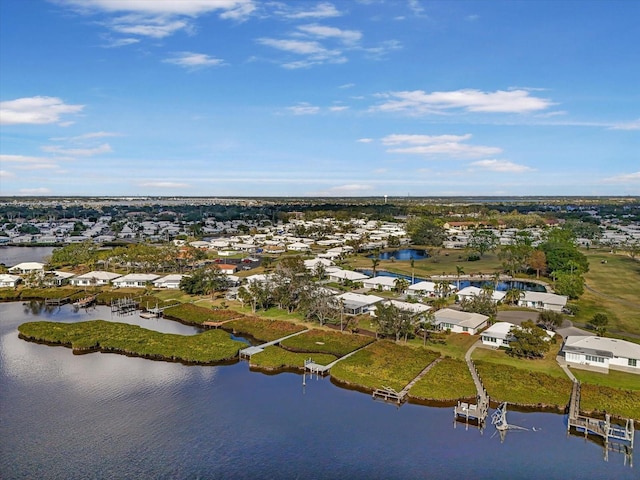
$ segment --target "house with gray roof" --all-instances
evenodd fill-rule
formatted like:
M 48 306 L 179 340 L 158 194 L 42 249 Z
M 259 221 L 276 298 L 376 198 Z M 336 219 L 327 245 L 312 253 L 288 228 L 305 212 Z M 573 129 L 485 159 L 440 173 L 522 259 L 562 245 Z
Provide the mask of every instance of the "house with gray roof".
M 597 368 L 607 372 L 611 369 L 640 374 L 640 345 L 623 340 L 594 336 L 567 336 L 560 351 L 568 365 L 578 368 Z

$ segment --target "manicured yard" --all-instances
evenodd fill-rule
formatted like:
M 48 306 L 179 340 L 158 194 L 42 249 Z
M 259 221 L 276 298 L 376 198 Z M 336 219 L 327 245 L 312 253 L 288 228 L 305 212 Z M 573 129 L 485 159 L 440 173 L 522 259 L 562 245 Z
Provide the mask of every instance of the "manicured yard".
M 482 361 L 493 364 L 498 364 L 535 372 L 543 373 L 554 377 L 558 377 L 564 379 L 568 378 L 558 364 L 556 360 L 557 353 L 561 347 L 560 341 L 552 346 L 551 350 L 546 354 L 544 358 L 532 360 L 516 358 L 508 355 L 505 350 L 496 350 L 484 348 L 477 348 L 473 353 L 472 359 Z
M 444 356 L 448 356 L 457 359 L 463 360 L 466 352 L 480 337 L 459 333 L 453 333 L 447 334 L 444 332 L 439 332 L 433 335 L 433 341 L 428 341 L 426 347 L 432 350 L 440 352 Z M 419 337 L 412 339 L 410 343 L 417 345 L 423 345 L 423 340 Z
M 428 365 L 439 357 L 439 353 L 424 348 L 398 344 L 387 340 L 375 342 L 346 359 L 338 363 L 332 368 L 331 375 L 338 381 L 372 390 L 388 386 L 396 390 L 400 391 Z
M 441 401 L 456 400 L 463 398 L 471 398 L 476 396 L 476 390 L 473 380 L 465 362 L 462 360 L 450 358 L 444 358 L 441 362 L 436 365 L 429 371 L 427 375 L 417 382 L 409 392 L 410 397 L 421 399 Z
M 127 324 L 96 320 L 69 324 L 54 322 L 32 322 L 23 324 L 18 327 L 20 334 L 26 339 L 64 345 L 80 352 L 98 350 L 163 360 L 209 364 L 235 358 L 243 343 L 231 339 L 228 333 L 218 330 L 213 330 L 190 336 L 162 333 Z

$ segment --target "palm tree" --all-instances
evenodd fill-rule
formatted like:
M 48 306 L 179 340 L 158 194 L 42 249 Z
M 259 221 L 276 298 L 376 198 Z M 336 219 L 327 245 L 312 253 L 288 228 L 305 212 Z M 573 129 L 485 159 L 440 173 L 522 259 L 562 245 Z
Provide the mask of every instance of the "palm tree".
M 409 286 L 409 282 L 407 279 L 399 277 L 395 279 L 394 284 L 394 288 L 397 292 L 401 293 Z
M 460 276 L 464 274 L 465 273 L 462 267 L 458 265 L 456 265 L 457 283 L 457 290 L 460 290 Z
M 415 261 L 414 258 L 411 258 L 410 263 L 412 275 L 411 282 L 412 286 L 415 283 L 414 268 Z
M 507 290 L 504 297 L 504 301 L 509 304 L 515 305 L 524 295 L 524 291 L 522 289 L 516 288 L 514 287 Z
M 494 291 L 497 290 L 498 290 L 498 285 L 500 281 L 500 272 L 496 272 L 492 277 L 492 279 L 494 283 Z
M 442 297 L 437 297 L 439 298 L 434 299 L 432 303 L 430 304 L 433 306 L 434 310 L 439 310 L 447 306 L 448 302 L 446 298 Z
M 445 280 L 441 280 L 441 281 L 436 282 L 435 289 L 442 297 L 447 297 L 451 291 L 451 287 L 449 283 Z
M 376 256 L 372 258 L 371 257 L 372 265 L 372 276 L 375 277 L 377 272 L 377 268 L 380 262 L 380 259 Z

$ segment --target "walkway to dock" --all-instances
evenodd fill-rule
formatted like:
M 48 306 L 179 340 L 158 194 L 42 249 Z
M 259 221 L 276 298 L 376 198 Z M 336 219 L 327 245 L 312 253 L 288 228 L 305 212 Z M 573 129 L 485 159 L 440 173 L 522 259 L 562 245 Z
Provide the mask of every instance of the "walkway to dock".
M 276 345 L 287 339 L 301 334 L 309 331 L 309 329 L 305 329 L 305 330 L 291 334 L 287 336 L 259 345 L 255 346 L 251 346 L 243 349 L 239 351 L 239 358 L 241 359 L 245 358 L 249 360 L 252 355 L 262 352 L 266 348 L 270 346 Z
M 399 392 L 397 392 L 390 387 L 384 387 L 381 389 L 376 389 L 371 396 L 375 399 L 380 399 L 386 401 L 392 401 L 399 404 L 403 403 L 412 387 L 421 379 L 436 365 L 444 358 L 440 356 L 428 365 L 412 380 Z
M 312 375 L 314 373 L 324 375 L 328 374 L 333 366 L 339 362 L 353 355 L 359 351 L 369 346 L 370 345 L 365 345 L 341 357 L 326 365 L 317 364 L 310 358 L 306 360 L 304 365 L 305 371 L 309 371 Z
M 625 426 L 621 426 L 611 423 L 610 415 L 606 414 L 604 420 L 594 418 L 586 416 L 580 415 L 580 400 L 581 390 L 579 381 L 574 381 L 569 406 L 569 412 L 567 424 L 567 430 L 568 432 L 573 428 L 584 432 L 586 438 L 588 434 L 592 434 L 602 437 L 604 442 L 605 458 L 607 460 L 608 450 L 621 451 L 629 456 L 631 463 L 634 443 L 634 436 L 635 432 L 633 419 L 627 419 Z
M 489 398 L 475 366 L 471 358 L 473 352 L 481 343 L 480 339 L 467 350 L 465 356 L 465 360 L 474 382 L 477 391 L 476 404 L 471 404 L 459 401 L 456 407 L 454 407 L 454 418 L 462 418 L 467 421 L 470 419 L 477 420 L 479 424 L 483 424 L 488 414 L 489 404 Z

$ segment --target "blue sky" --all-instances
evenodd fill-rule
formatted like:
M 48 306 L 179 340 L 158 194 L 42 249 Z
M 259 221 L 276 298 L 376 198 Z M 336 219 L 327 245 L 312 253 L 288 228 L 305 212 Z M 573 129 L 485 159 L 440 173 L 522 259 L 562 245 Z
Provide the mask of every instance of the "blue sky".
M 630 0 L 548 1 L 434 1 L 366 0 L 356 1 L 153 0 L 1 0 L 0 7 L 0 193 L 4 195 L 348 196 L 513 195 L 640 195 L 640 2 Z

